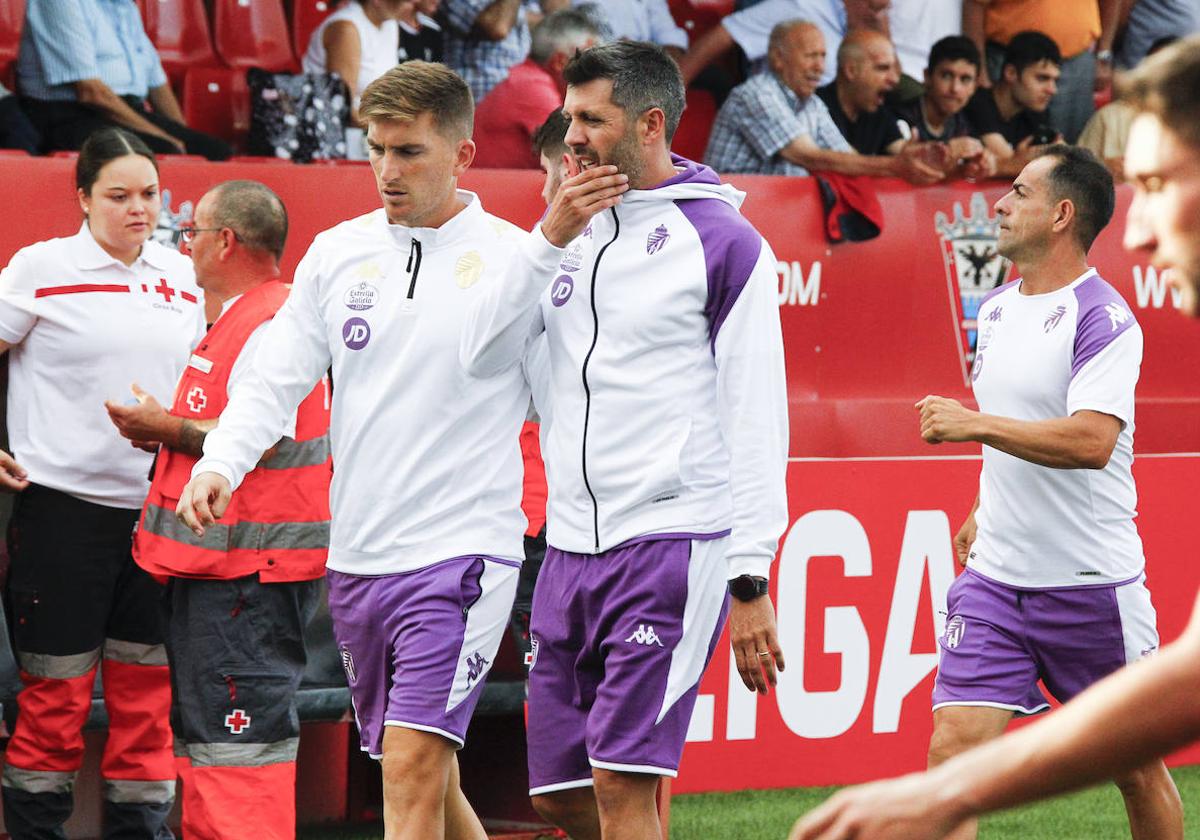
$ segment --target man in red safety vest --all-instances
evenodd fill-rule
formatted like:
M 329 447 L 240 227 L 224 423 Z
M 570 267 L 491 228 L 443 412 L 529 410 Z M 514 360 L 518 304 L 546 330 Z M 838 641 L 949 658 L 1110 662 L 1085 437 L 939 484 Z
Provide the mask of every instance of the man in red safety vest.
M 168 651 L 172 680 L 172 722 L 183 789 L 183 829 L 187 838 L 292 838 L 295 830 L 295 768 L 299 731 L 295 699 L 306 661 L 302 632 L 318 605 L 329 537 L 328 489 L 331 477 L 328 380 L 324 378 L 300 405 L 284 436 L 240 485 L 222 522 L 198 538 L 175 518 L 175 505 L 210 432 L 232 393 L 255 385 L 254 354 L 262 335 L 289 294 L 278 268 L 287 232 L 287 213 L 275 193 L 256 181 L 230 181 L 211 189 L 197 204 L 193 225 L 183 230 L 210 313 L 220 306 L 219 317 L 194 351 L 168 411 L 135 386 L 136 406 L 108 405 L 114 424 L 134 445 L 159 448 L 153 479 L 135 539 L 134 556 L 143 569 L 168 580 Z

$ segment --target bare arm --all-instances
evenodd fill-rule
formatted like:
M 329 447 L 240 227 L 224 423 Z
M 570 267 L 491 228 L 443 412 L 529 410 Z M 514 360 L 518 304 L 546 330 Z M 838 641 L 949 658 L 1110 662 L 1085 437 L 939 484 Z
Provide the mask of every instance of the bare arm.
M 107 85 L 98 79 L 86 79 L 75 83 L 75 87 L 79 102 L 97 109 L 115 121 L 135 131 L 157 137 L 170 143 L 181 152 L 186 151 L 183 142 L 170 135 L 136 112 Z
M 356 90 L 361 64 L 361 40 L 353 24 L 348 21 L 336 21 L 326 27 L 321 40 L 326 51 L 326 71 L 338 74 L 352 91 Z M 354 123 L 358 123 L 357 95 L 355 96 L 351 111 L 351 118 Z
M 849 789 L 836 795 L 797 824 L 791 840 L 932 840 L 944 836 L 969 817 L 1077 789 L 1125 774 L 1200 737 L 1200 705 L 1194 701 L 1200 689 L 1200 600 L 1182 637 L 1152 658 L 1117 671 L 1040 721 L 963 754 L 928 772 Z
M 953 543 L 956 555 L 960 565 L 966 566 L 971 545 L 975 540 L 977 532 L 976 514 L 980 502 L 978 494 L 968 515 L 954 538 Z
M 182 125 L 186 125 L 180 105 L 168 83 L 148 90 L 148 97 L 156 113 Z
M 152 451 L 159 444 L 195 457 L 202 456 L 205 436 L 218 425 L 218 419 L 195 420 L 174 416 L 168 413 L 157 400 L 134 384 L 132 390 L 137 400 L 134 405 L 120 405 L 111 401 L 104 403 L 110 418 L 122 436 L 130 440 L 132 445 Z
M 522 0 L 495 0 L 477 16 L 472 33 L 484 39 L 494 41 L 500 41 L 508 36 L 516 24 Z
M 978 442 L 1032 463 L 1051 468 L 1072 469 L 1101 469 L 1106 466 L 1121 430 L 1121 421 L 1112 415 L 1090 410 L 1080 410 L 1067 417 L 1034 421 L 1022 420 L 985 414 L 967 409 L 956 400 L 930 395 L 915 405 L 920 413 L 921 437 L 929 443 L 952 442 Z
M 724 26 L 716 25 L 692 44 L 679 62 L 680 70 L 686 85 L 690 83 L 703 69 L 734 46 L 733 38 Z
M 1115 38 L 1125 6 L 1125 0 L 1100 0 L 1101 33 L 1096 46 L 1097 53 L 1107 53 L 1108 57 L 1103 60 L 1098 56 L 1096 60 L 1094 90 L 1099 91 L 1107 90 L 1113 83 L 1113 62 L 1111 54 Z
M 985 10 L 988 0 L 963 0 L 962 15 L 962 23 L 963 35 L 974 42 L 984 62 L 984 70 L 980 75 L 978 82 L 980 87 L 989 88 L 992 83 L 990 77 L 986 71 L 986 57 L 984 29 L 984 20 Z
M 796 137 L 778 153 L 785 159 L 812 171 L 828 171 L 840 174 L 903 178 L 915 184 L 930 184 L 942 179 L 944 174 L 919 160 L 916 154 L 908 154 L 903 148 L 897 155 L 874 156 L 819 148 L 810 136 L 804 134 Z

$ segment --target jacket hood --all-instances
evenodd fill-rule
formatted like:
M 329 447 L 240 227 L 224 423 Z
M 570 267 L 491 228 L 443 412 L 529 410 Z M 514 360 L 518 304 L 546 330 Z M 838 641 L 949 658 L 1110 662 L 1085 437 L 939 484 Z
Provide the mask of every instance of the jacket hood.
M 725 202 L 735 209 L 739 209 L 745 198 L 745 193 L 727 184 L 721 182 L 716 172 L 709 167 L 673 154 L 671 158 L 677 172 L 675 176 L 650 189 L 628 191 L 622 198 L 622 202 L 648 200 L 671 200 L 709 198 L 715 198 Z

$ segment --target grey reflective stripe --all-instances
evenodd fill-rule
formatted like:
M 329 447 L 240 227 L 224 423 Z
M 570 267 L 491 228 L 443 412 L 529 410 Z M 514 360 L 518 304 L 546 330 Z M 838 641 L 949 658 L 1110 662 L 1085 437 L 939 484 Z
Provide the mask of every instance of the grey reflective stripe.
M 300 442 L 284 437 L 276 446 L 273 456 L 261 465 L 266 469 L 278 470 L 320 465 L 326 462 L 330 455 L 330 446 L 328 434 Z
M 96 649 L 85 653 L 59 656 L 53 655 L 18 651 L 18 659 L 22 670 L 33 676 L 51 679 L 71 679 L 86 675 L 95 668 L 100 659 L 101 648 Z
M 57 794 L 68 793 L 73 789 L 76 772 L 30 770 L 7 765 L 3 771 L 2 783 L 4 787 L 35 794 L 55 793 Z
M 209 744 L 187 743 L 186 752 L 193 766 L 253 767 L 295 761 L 299 742 L 298 737 L 272 743 L 219 743 Z
M 127 664 L 150 666 L 164 666 L 168 664 L 167 655 L 163 644 L 152 645 L 121 640 L 106 638 L 104 645 L 104 658 L 110 660 Z
M 104 796 L 107 801 L 115 803 L 152 804 L 163 804 L 172 802 L 175 794 L 175 780 L 161 780 L 143 781 L 106 779 Z
M 265 523 L 244 521 L 232 526 L 216 523 L 207 527 L 203 537 L 199 538 L 177 518 L 174 512 L 149 503 L 142 527 L 145 532 L 184 544 L 217 551 L 225 551 L 237 549 L 276 550 L 324 549 L 328 547 L 330 527 L 329 521 Z

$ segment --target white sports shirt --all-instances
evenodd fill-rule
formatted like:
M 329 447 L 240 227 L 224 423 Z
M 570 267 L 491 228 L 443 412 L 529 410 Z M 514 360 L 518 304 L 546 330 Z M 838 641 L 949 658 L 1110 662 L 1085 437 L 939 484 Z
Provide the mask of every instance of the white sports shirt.
M 152 455 L 132 447 L 118 432 L 104 408 L 105 399 L 124 404 L 132 398 L 130 387 L 134 381 L 164 405 L 169 405 L 179 376 L 205 330 L 203 299 L 189 257 L 149 240 L 132 266 L 126 266 L 100 248 L 85 223 L 77 235 L 37 243 L 20 250 L 0 275 L 0 338 L 11 345 L 7 421 L 13 456 L 27 470 L 30 481 L 100 505 L 128 509 L 141 508 L 148 490 Z
M 330 493 L 332 520 L 328 568 L 349 574 L 380 575 L 413 571 L 453 557 L 479 554 L 521 561 L 526 523 L 520 509 L 523 473 L 518 434 L 530 402 L 530 392 L 520 365 L 496 376 L 472 377 L 459 362 L 460 335 L 469 305 L 490 276 L 504 271 L 524 231 L 485 212 L 475 195 L 459 191 L 465 208 L 438 229 L 389 225 L 382 208 L 319 234 L 296 270 L 292 293 L 265 330 L 248 377 L 237 385 L 192 474 L 211 471 L 225 476 L 235 488 L 267 448 L 275 444 L 296 408 L 331 365 L 334 372 L 330 437 L 335 470 Z
M 1049 294 L 1021 295 L 1019 279 L 1000 287 L 984 300 L 978 315 L 979 340 L 972 376 L 975 396 L 983 413 L 1033 421 L 1064 417 L 1085 409 L 1119 418 L 1123 426 L 1108 464 L 1104 469 L 1055 469 L 1039 466 L 984 445 L 977 537 L 969 556 L 969 567 L 988 577 L 1016 587 L 1046 588 L 1127 582 L 1140 576 L 1144 565 L 1142 545 L 1134 523 L 1137 490 L 1132 476 L 1135 390 L 1143 351 L 1143 334 L 1128 306 L 1114 288 L 1090 270 L 1069 285 Z

